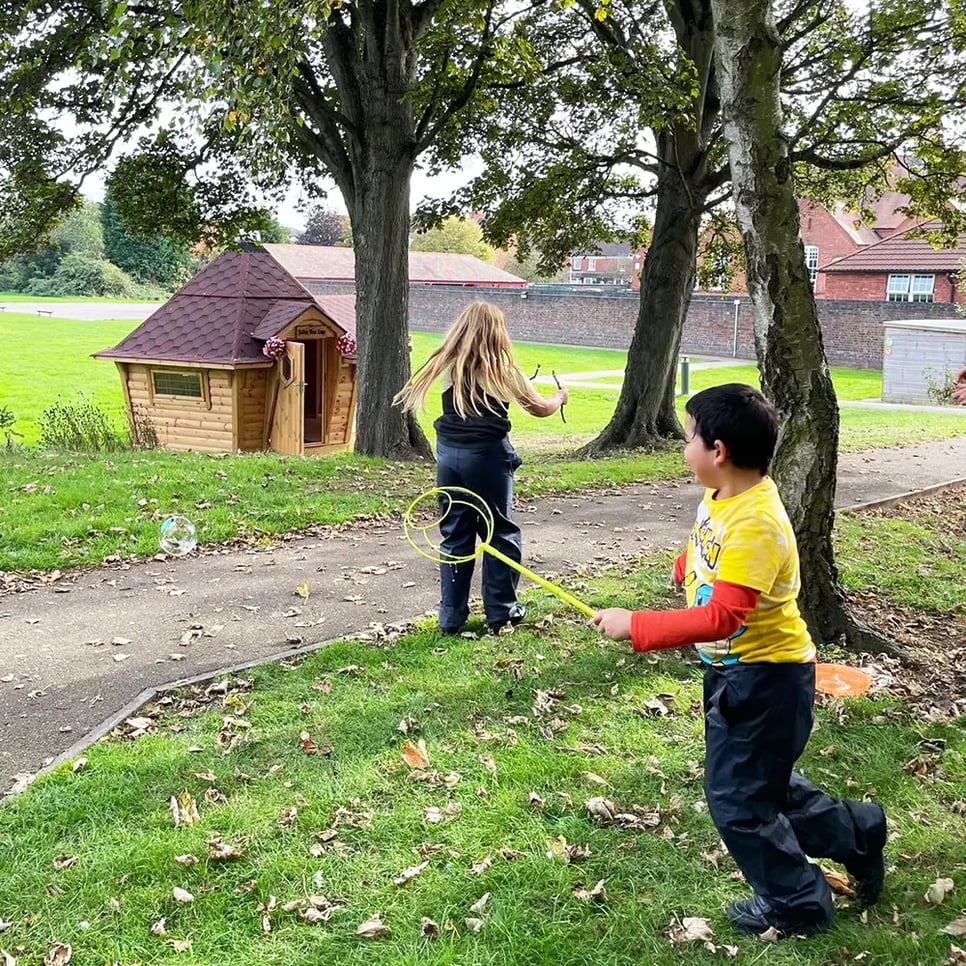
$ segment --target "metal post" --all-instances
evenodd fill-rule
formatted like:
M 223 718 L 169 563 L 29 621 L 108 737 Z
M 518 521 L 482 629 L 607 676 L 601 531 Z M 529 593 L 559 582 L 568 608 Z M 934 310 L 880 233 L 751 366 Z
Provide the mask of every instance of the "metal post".
M 689 395 L 689 357 L 685 355 L 681 359 L 681 395 Z
M 733 358 L 737 358 L 738 340 L 738 330 L 739 314 L 741 303 L 740 299 L 734 299 L 734 313 L 733 336 Z

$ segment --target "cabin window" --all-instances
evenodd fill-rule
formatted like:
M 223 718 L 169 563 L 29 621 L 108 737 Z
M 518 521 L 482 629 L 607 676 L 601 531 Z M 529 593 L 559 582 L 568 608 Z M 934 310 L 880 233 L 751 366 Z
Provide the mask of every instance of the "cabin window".
M 152 374 L 154 394 L 161 395 L 200 399 L 204 398 L 202 375 L 200 371 L 153 370 Z

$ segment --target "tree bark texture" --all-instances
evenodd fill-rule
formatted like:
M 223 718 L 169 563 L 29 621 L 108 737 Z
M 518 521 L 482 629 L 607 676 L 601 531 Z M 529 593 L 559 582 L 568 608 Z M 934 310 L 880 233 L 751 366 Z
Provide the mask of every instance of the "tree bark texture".
M 417 9 L 410 2 L 375 1 L 332 11 L 323 39 L 326 64 L 338 94 L 338 113 L 326 98 L 307 64 L 297 94 L 317 130 L 299 135 L 330 171 L 341 190 L 349 212 L 355 256 L 357 351 L 356 452 L 397 459 L 432 456 L 429 445 L 413 414 L 404 414 L 390 403 L 411 373 L 408 345 L 408 269 L 410 184 L 418 148 L 411 94 L 415 81 L 415 49 L 432 3 Z
M 801 561 L 802 589 L 799 601 L 802 613 L 816 642 L 825 642 L 849 632 L 850 626 L 838 580 L 831 541 L 839 428 L 839 412 L 824 353 L 813 293 L 807 274 L 786 141 L 782 135 L 779 96 L 781 48 L 769 0 L 711 0 L 717 27 L 716 56 L 737 216 L 743 239 L 757 353 L 764 392 L 776 406 L 783 423 L 772 471 L 795 529 Z
M 710 192 L 719 179 L 719 173 L 709 170 L 709 146 L 719 110 L 713 55 L 714 37 L 710 0 L 686 0 L 669 6 L 668 11 L 681 56 L 694 66 L 697 76 L 692 118 L 676 120 L 654 132 L 658 169 L 655 220 L 642 273 L 640 307 L 628 355 L 624 381 L 615 412 L 601 434 L 582 449 L 581 455 L 594 456 L 613 449 L 651 446 L 669 439 L 684 438 L 675 408 L 677 358 L 694 282 L 701 218 Z
M 653 232 L 641 277 L 642 284 L 640 306 L 628 355 L 624 381 L 614 414 L 602 433 L 583 448 L 580 454 L 591 456 L 616 448 L 648 447 L 669 438 L 680 438 L 684 435 L 674 408 L 678 349 L 694 283 L 701 210 L 695 203 L 694 190 L 686 184 L 677 169 L 662 165 Z M 658 138 L 666 144 L 671 135 L 662 132 Z

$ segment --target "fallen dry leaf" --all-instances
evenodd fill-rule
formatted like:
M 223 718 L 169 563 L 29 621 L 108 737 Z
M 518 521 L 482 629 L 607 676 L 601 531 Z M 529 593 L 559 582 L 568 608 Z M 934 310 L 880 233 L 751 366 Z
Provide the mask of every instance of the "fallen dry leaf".
M 759 940 L 765 942 L 777 942 L 782 938 L 782 933 L 774 927 L 769 927 L 769 929 L 759 934 Z
M 440 933 L 440 927 L 435 921 L 430 918 L 423 916 L 421 922 L 420 935 L 426 938 L 437 938 Z
M 574 888 L 574 895 L 578 900 L 586 902 L 606 902 L 607 898 L 606 891 L 604 887 L 605 880 L 600 879 L 591 890 L 580 887 Z
M 307 599 L 310 593 L 309 586 L 309 582 L 306 580 L 296 586 L 294 592 L 303 599 Z
M 69 868 L 77 862 L 77 856 L 63 854 L 54 859 L 54 868 L 59 871 Z
M 420 874 L 429 864 L 428 860 L 417 865 L 407 868 L 393 879 L 393 883 L 398 886 L 403 885 Z
M 457 802 L 451 802 L 441 808 L 436 806 L 429 806 L 423 810 L 423 816 L 425 821 L 430 824 L 439 824 L 445 821 L 452 820 L 458 818 L 462 811 L 462 805 Z
M 948 894 L 954 890 L 954 881 L 950 878 L 937 878 L 937 880 L 928 887 L 923 899 L 928 903 L 934 905 L 938 905 L 943 902 Z
M 0 948 L 0 966 L 16 966 L 16 959 L 4 949 Z
M 495 776 L 497 772 L 497 765 L 494 758 L 490 755 L 480 755 L 480 761 L 486 770 Z
M 58 942 L 54 942 L 49 948 L 43 960 L 44 966 L 66 966 L 71 960 L 73 951 L 71 945 Z
M 188 952 L 192 947 L 192 939 L 169 939 L 168 944 L 177 952 Z
M 478 915 L 482 915 L 486 910 L 492 893 L 486 892 L 476 902 L 471 905 L 470 911 Z
M 713 930 L 708 919 L 696 917 L 685 917 L 679 921 L 675 918 L 671 923 L 669 929 L 669 937 L 674 944 L 681 944 L 695 942 L 707 943 L 713 939 Z
M 183 854 L 175 856 L 175 861 L 179 864 L 187 866 L 192 866 L 198 864 L 199 860 L 198 857 L 192 854 Z
M 170 806 L 175 826 L 180 827 L 194 825 L 200 823 L 200 816 L 198 812 L 196 800 L 186 789 L 180 795 L 171 797 Z
M 956 919 L 943 928 L 940 932 L 958 937 L 966 935 L 966 913 L 963 913 Z
M 151 934 L 158 937 L 166 935 L 166 917 L 162 917 L 154 923 L 153 923 L 149 930 Z
M 172 891 L 173 897 L 176 901 L 183 903 L 190 903 L 194 902 L 194 897 L 191 893 L 184 889 L 179 887 L 174 887 Z
M 472 863 L 471 868 L 471 875 L 477 876 L 482 874 L 491 868 L 493 862 L 493 858 L 491 855 Z
M 424 738 L 420 738 L 415 746 L 407 737 L 404 743 L 402 757 L 405 762 L 410 768 L 417 769 L 424 769 L 428 768 L 430 764 Z
M 821 866 L 822 873 L 832 892 L 848 897 L 854 897 L 855 893 L 851 885 L 849 877 L 845 874 L 835 870 L 831 870 Z
M 81 756 L 72 763 L 71 768 L 72 773 L 76 773 L 87 767 L 88 761 L 87 757 Z
M 229 843 L 216 839 L 208 840 L 209 852 L 210 858 L 216 861 L 227 861 L 236 859 L 242 857 L 243 852 L 233 845 Z
M 389 928 L 381 922 L 381 914 L 377 913 L 359 925 L 355 931 L 355 934 L 367 938 L 375 938 L 385 933 L 389 932 Z
M 963 949 L 953 944 L 950 944 L 944 966 L 956 966 L 956 964 L 966 964 L 966 950 Z
M 479 918 L 467 917 L 464 922 L 468 930 L 473 933 L 478 933 L 484 924 L 484 920 Z

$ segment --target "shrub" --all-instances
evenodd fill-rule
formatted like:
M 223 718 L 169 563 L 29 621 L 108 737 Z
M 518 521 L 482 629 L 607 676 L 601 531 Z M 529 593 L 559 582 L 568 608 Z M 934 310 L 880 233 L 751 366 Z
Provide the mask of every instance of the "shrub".
M 138 450 L 155 449 L 160 445 L 157 432 L 153 422 L 145 409 L 140 406 L 133 406 L 133 417 L 130 435 L 131 448 Z
M 15 444 L 15 438 L 22 438 L 22 434 L 12 429 L 17 419 L 8 407 L 0 407 L 0 432 L 4 436 L 6 448 L 11 450 Z
M 117 266 L 106 260 L 71 254 L 64 257 L 52 276 L 32 279 L 26 287 L 29 294 L 52 296 L 90 296 L 137 297 L 140 287 Z
M 106 413 L 81 395 L 76 402 L 58 402 L 44 410 L 40 420 L 41 430 L 39 445 L 50 449 L 89 452 L 120 450 L 126 448 L 126 441 L 115 429 Z

